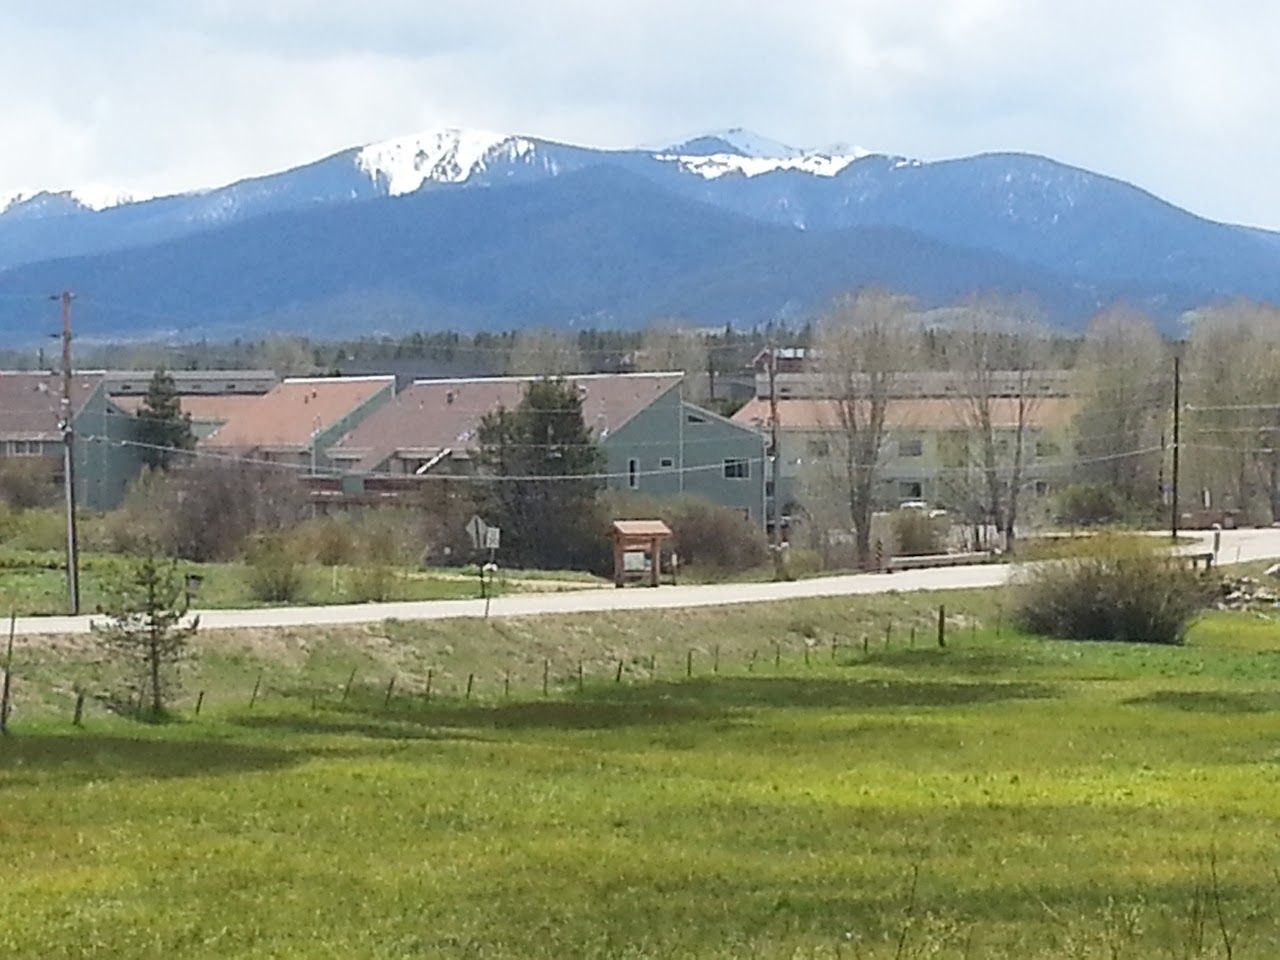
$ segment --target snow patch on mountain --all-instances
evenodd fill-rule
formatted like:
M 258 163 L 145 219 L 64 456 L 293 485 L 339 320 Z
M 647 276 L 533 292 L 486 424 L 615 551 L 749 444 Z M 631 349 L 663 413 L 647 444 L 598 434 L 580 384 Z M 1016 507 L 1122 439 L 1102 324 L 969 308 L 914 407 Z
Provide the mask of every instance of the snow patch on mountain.
M 654 154 L 656 160 L 675 164 L 685 171 L 712 180 L 731 174 L 753 177 L 768 173 L 785 170 L 796 171 L 823 177 L 834 177 L 856 160 L 871 154 L 868 150 L 856 149 L 850 152 L 834 155 L 816 153 L 784 158 L 772 157 L 755 157 L 724 153 L 701 156 L 684 156 L 677 154 Z
M 529 156 L 536 149 L 533 141 L 520 137 L 480 130 L 449 128 L 429 131 L 365 146 L 357 152 L 356 165 L 374 180 L 385 183 L 389 194 L 395 196 L 414 192 L 427 182 L 462 183 L 497 160 L 515 161 Z
M 77 208 L 95 212 L 118 206 L 150 199 L 148 195 L 99 184 L 86 184 L 63 190 L 38 190 L 16 191 L 8 194 L 0 193 L 0 215 L 28 206 L 66 206 L 69 210 Z

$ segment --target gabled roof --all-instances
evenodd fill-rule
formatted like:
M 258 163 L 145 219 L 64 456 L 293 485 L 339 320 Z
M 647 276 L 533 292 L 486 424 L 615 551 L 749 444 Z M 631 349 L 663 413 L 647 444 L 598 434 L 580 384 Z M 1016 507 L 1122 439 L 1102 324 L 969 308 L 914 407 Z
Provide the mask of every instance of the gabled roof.
M 6 439 L 51 441 L 63 439 L 60 428 L 63 382 L 61 374 L 16 372 L 0 372 L 0 436 Z M 73 417 L 78 414 L 102 382 L 101 374 L 73 374 L 71 394 Z
M 417 381 L 354 428 L 330 452 L 334 457 L 354 462 L 353 469 L 371 471 L 401 450 L 413 451 L 417 456 L 430 456 L 447 449 L 465 451 L 475 444 L 475 434 L 484 415 L 502 407 L 513 409 L 518 406 L 529 384 L 543 378 L 535 377 L 491 377 Z M 569 375 L 564 378 L 582 394 L 584 423 L 598 439 L 603 439 L 682 381 L 682 373 L 632 373 L 620 374 Z
M 180 407 L 183 412 L 189 414 L 193 422 L 222 424 L 227 422 L 244 411 L 261 399 L 261 395 L 251 394 L 193 394 L 179 396 Z M 137 414 L 146 399 L 145 395 L 124 395 L 111 398 L 113 403 L 130 414 Z
M 920 430 L 964 429 L 968 422 L 965 401 L 959 398 L 890 399 L 886 409 L 886 422 L 889 429 Z M 779 428 L 783 430 L 836 430 L 841 422 L 837 401 L 810 399 L 781 399 L 777 401 Z M 1079 402 L 1071 397 L 1033 397 L 1026 420 L 1030 427 L 1054 429 L 1067 426 L 1079 408 Z M 770 427 L 770 402 L 766 399 L 754 398 L 731 418 L 738 424 L 764 430 Z M 993 425 L 1000 430 L 1017 426 L 1017 400 L 996 396 L 991 402 Z
M 383 391 L 393 389 L 394 378 L 389 376 L 340 378 L 296 378 L 286 379 L 264 395 L 251 398 L 251 402 L 234 411 L 226 423 L 201 442 L 200 446 L 226 449 L 285 448 L 308 449 L 314 434 L 332 427 Z

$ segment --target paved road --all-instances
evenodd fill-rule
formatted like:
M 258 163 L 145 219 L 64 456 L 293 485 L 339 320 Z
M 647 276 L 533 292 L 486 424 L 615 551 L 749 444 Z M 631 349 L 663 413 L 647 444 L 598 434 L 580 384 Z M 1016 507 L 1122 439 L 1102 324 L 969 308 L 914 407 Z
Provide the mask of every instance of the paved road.
M 1007 582 L 1012 566 L 1001 564 L 980 565 L 906 571 L 888 574 L 855 574 L 776 583 L 697 585 L 625 590 L 599 589 L 502 597 L 491 601 L 490 616 L 511 617 L 570 613 L 685 608 L 806 598 L 866 595 L 897 591 L 904 592 L 995 587 Z M 200 613 L 202 626 L 207 629 L 280 627 L 371 623 L 387 619 L 422 620 L 483 617 L 485 604 L 479 600 L 452 600 L 210 611 Z M 1223 531 L 1220 558 L 1224 564 L 1280 557 L 1280 529 Z M 27 617 L 16 621 L 19 636 L 87 633 L 92 617 Z M 1189 553 L 1210 548 L 1211 535 L 1205 534 L 1193 545 L 1182 548 Z

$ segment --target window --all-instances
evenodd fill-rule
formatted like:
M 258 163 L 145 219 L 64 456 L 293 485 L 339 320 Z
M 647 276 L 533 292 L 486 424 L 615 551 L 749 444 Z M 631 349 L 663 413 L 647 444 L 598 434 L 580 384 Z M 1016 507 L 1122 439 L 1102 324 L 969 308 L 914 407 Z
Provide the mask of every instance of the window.
M 915 481 L 903 481 L 899 483 L 899 495 L 904 500 L 921 500 L 923 496 L 922 483 Z
M 1046 440 L 1036 441 L 1036 456 L 1039 458 L 1048 458 L 1060 456 L 1060 446 L 1052 441 Z
M 898 455 L 901 457 L 921 457 L 923 454 L 923 441 L 917 437 L 913 439 L 908 439 L 900 440 L 898 444 Z
M 768 497 L 772 497 L 774 494 L 774 480 L 766 480 L 765 485 L 765 495 Z
M 1050 491 L 1050 487 L 1047 481 L 1041 480 L 1037 480 L 1034 484 L 1034 491 L 1037 496 L 1046 496 Z
M 638 460 L 634 458 L 629 458 L 627 464 L 627 479 L 628 487 L 634 490 L 639 488 Z
M 659 462 L 660 469 L 668 470 L 674 468 L 674 462 L 673 458 L 667 457 L 662 457 Z
M 817 459 L 827 458 L 830 454 L 830 446 L 828 440 L 811 440 L 808 444 L 808 453 L 810 458 Z
M 750 475 L 749 460 L 745 458 L 726 458 L 723 462 L 723 474 L 725 479 L 748 479 Z
M 12 456 L 40 456 L 43 452 L 43 444 L 39 441 L 31 441 L 19 440 L 8 442 L 8 453 Z

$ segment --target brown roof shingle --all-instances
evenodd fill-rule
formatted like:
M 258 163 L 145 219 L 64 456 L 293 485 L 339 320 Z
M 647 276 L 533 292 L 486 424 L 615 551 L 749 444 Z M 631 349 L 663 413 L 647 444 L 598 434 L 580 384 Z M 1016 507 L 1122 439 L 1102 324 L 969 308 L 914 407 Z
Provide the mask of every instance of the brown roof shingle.
M 372 471 L 401 449 L 437 453 L 446 449 L 466 450 L 474 445 L 476 432 L 484 415 L 501 407 L 514 409 L 520 402 L 528 385 L 539 377 L 500 377 L 486 378 L 428 380 L 415 383 L 372 414 L 329 451 L 334 455 L 348 454 L 357 470 Z M 680 382 L 683 374 L 675 373 L 573 375 L 565 378 L 582 392 L 584 423 L 600 439 L 615 430 Z
M 394 378 L 390 376 L 371 377 L 287 379 L 262 396 L 250 398 L 251 402 L 234 412 L 224 425 L 199 444 L 203 447 L 227 449 L 282 448 L 307 448 L 316 432 L 330 428 L 382 391 L 393 389 Z
M 247 394 L 195 394 L 179 396 L 179 400 L 182 411 L 189 414 L 194 422 L 203 423 L 225 423 L 261 399 L 261 395 Z M 114 404 L 129 413 L 137 414 L 145 400 L 145 395 L 124 395 L 111 398 Z
M 28 440 L 61 440 L 60 424 L 63 383 L 61 375 L 48 373 L 0 372 L 0 435 L 7 439 Z M 74 374 L 71 393 L 73 415 L 78 413 L 103 381 L 100 374 Z

